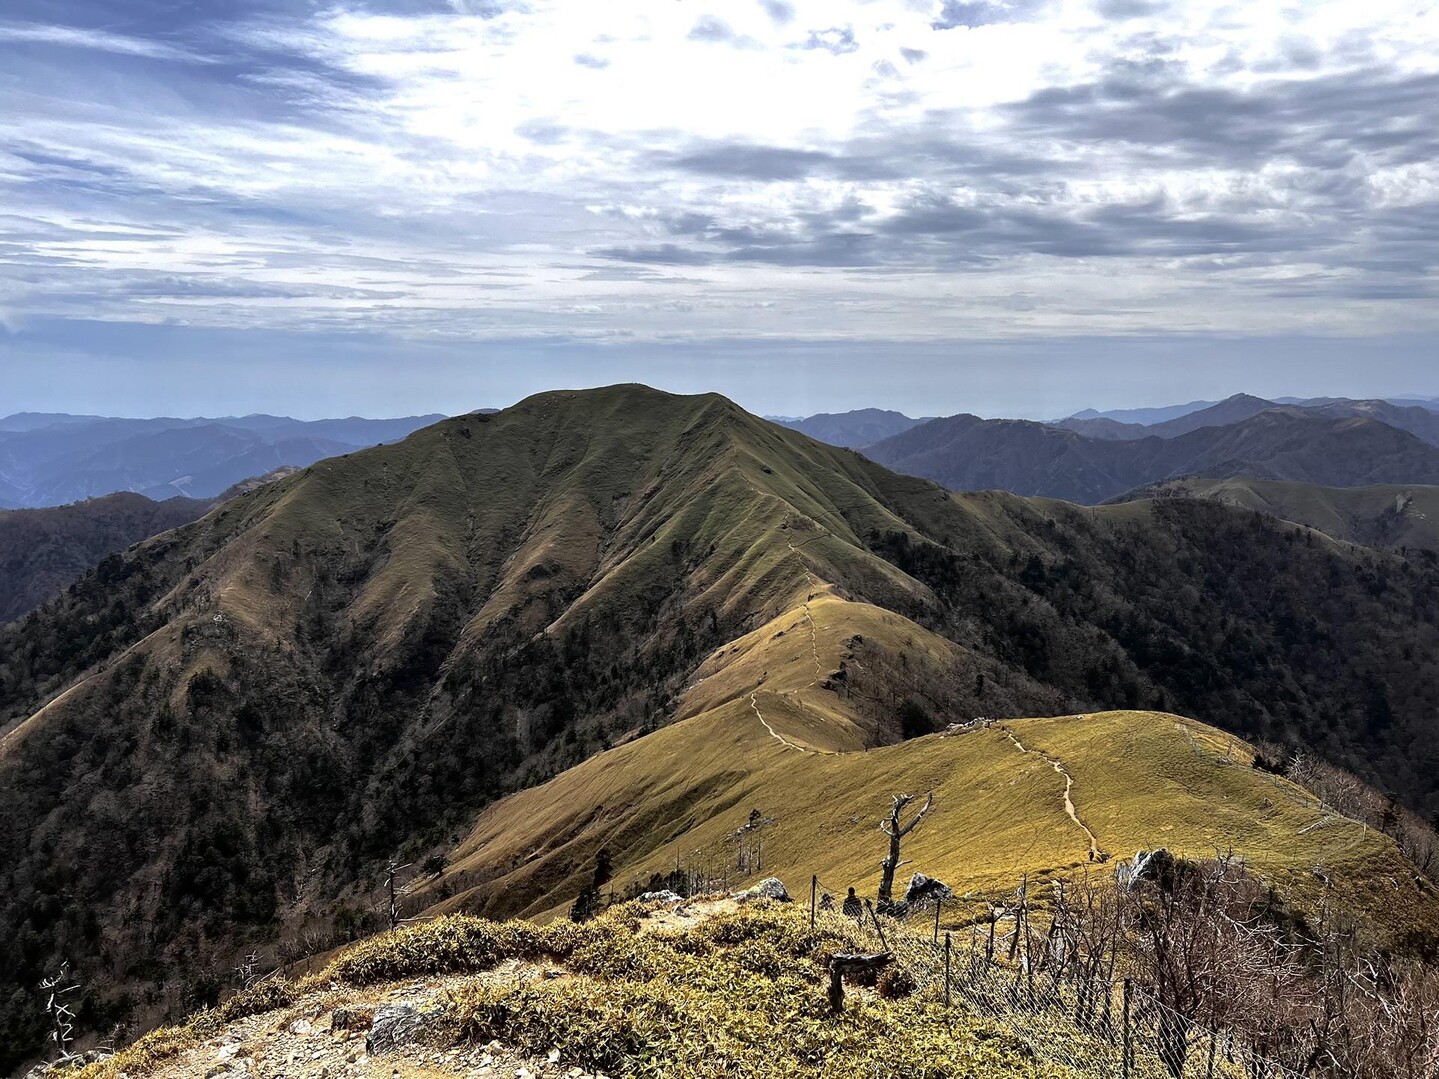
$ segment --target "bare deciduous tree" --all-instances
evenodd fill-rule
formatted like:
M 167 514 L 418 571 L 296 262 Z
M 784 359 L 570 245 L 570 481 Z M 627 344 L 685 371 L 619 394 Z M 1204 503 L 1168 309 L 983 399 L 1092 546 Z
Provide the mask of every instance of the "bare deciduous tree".
M 892 809 L 889 817 L 881 822 L 879 827 L 889 838 L 889 853 L 881 863 L 882 874 L 877 896 L 882 908 L 892 902 L 893 885 L 896 872 L 901 863 L 901 840 L 914 830 L 934 805 L 932 790 L 927 796 L 924 804 L 908 823 L 902 823 L 903 812 L 918 796 L 907 794 L 892 795 Z
M 79 983 L 69 984 L 68 961 L 61 964 L 58 974 L 41 980 L 40 989 L 46 998 L 45 1009 L 51 1023 L 50 1037 L 55 1043 L 60 1061 L 68 1061 L 72 1055 L 69 1048 L 74 1036 L 73 1028 L 75 1013 L 61 997 L 65 994 L 73 992 L 79 988 Z

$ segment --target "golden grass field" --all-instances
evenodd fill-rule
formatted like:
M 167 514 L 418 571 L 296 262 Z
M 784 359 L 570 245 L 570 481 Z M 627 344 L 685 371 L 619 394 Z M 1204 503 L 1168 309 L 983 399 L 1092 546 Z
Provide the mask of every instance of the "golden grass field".
M 591 871 L 595 852 L 606 848 L 620 871 L 617 886 L 696 861 L 722 862 L 731 836 L 754 808 L 776 819 L 764 838 L 764 875 L 780 876 L 798 893 L 816 873 L 827 888 L 873 894 L 885 841 L 877 826 L 893 794 L 934 792 L 936 808 L 905 844 L 901 884 L 914 869 L 939 877 L 960 892 L 1011 892 L 1025 875 L 1036 880 L 1111 870 L 1090 860 L 1090 839 L 1065 810 L 1065 771 L 1070 776 L 1073 811 L 1113 860 L 1158 847 L 1198 858 L 1232 850 L 1301 905 L 1317 906 L 1327 877 L 1349 908 L 1384 915 L 1397 931 L 1439 914 L 1434 887 L 1420 880 L 1389 838 L 1324 809 L 1300 786 L 1251 767 L 1254 750 L 1242 740 L 1183 717 L 1147 711 L 1001 721 L 971 731 L 864 750 L 865 724 L 836 693 L 813 683 L 816 667 L 802 607 L 712 655 L 681 704 L 678 723 L 601 754 L 538 787 L 512 795 L 486 810 L 453 852 L 444 878 L 423 885 L 429 895 L 446 882 L 460 891 L 434 902 L 433 912 L 472 910 L 490 915 L 546 916 L 564 908 Z M 827 597 L 811 602 L 820 670 L 834 670 L 845 638 L 856 631 L 905 650 L 917 664 L 943 664 L 953 646 L 889 612 Z

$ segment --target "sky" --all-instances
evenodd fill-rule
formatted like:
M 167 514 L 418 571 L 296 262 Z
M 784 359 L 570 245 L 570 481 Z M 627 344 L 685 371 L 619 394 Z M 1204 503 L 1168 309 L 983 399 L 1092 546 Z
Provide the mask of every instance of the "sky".
M 129 414 L 393 415 L 503 405 L 543 389 L 641 381 L 683 392 L 717 390 L 759 413 L 794 415 L 878 405 L 921 415 L 960 412 L 1041 417 L 1251 392 L 1267 396 L 1439 394 L 1439 0 L 1302 0 L 1287 4 L 1195 0 L 648 0 L 9 0 L 0 10 L 0 414 L 24 409 Z

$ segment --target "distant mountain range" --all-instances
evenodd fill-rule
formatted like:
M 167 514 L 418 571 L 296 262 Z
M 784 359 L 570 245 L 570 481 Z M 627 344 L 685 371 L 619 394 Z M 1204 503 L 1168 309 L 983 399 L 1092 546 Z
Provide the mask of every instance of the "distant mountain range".
M 958 491 L 993 489 L 1091 504 L 1112 500 L 1135 488 L 1191 476 L 1212 478 L 1243 477 L 1344 487 L 1384 484 L 1432 485 L 1439 481 L 1439 399 L 1408 398 L 1361 400 L 1323 398 L 1271 400 L 1241 393 L 1220 402 L 1200 401 L 1158 408 L 1082 412 L 1054 422 L 984 418 L 966 414 L 924 421 L 874 408 L 786 421 L 784 425 L 827 443 L 854 448 L 891 469 L 934 480 Z
M 770 417 L 766 418 L 828 444 L 857 449 L 897 435 L 926 422 L 928 418 L 916 419 L 894 411 L 867 408 L 839 414 L 818 414 L 804 418 Z
M 381 443 L 395 442 L 443 417 L 435 415 L 386 419 L 351 418 L 302 421 L 287 417 L 259 415 L 241 417 L 129 419 L 61 414 L 19 413 L 0 419 L 0 509 L 56 506 L 119 492 L 135 492 L 157 501 L 178 497 L 212 499 L 239 481 L 287 466 L 299 467 Z
M 1307 415 L 1338 419 L 1342 418 L 1369 417 L 1412 434 L 1433 445 L 1439 445 L 1439 410 L 1418 405 L 1402 405 L 1382 400 L 1318 399 L 1297 404 L 1272 401 L 1241 394 L 1205 408 L 1154 424 L 1124 423 L 1106 417 L 1065 419 L 1053 425 L 1095 438 L 1118 440 L 1136 440 L 1152 436 L 1171 438 L 1207 427 L 1220 427 L 1243 421 L 1263 412 L 1277 408 L 1296 409 Z
M 1106 410 L 1084 409 L 1053 423 L 1060 426 L 1067 420 L 1109 419 L 1125 424 L 1149 426 L 1164 423 L 1209 408 L 1223 402 L 1208 400 L 1199 400 L 1184 404 L 1156 407 Z M 1403 407 L 1416 406 L 1439 411 L 1439 397 L 1404 396 L 1384 398 L 1386 402 Z M 1342 398 L 1302 398 L 1289 396 L 1268 399 L 1272 404 L 1311 407 L 1350 400 Z M 1241 393 L 1239 397 L 1251 397 Z

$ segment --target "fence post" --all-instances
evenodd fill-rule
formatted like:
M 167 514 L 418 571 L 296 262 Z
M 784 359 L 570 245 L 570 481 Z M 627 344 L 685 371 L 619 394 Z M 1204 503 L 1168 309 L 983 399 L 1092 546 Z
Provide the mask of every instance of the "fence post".
M 885 951 L 890 950 L 886 940 L 876 912 L 871 901 L 867 897 L 864 902 L 879 937 L 881 944 Z
M 933 941 L 936 946 L 938 945 L 942 900 L 936 895 L 935 908 L 935 916 Z
M 1008 958 L 1011 962 L 1014 961 L 1018 949 L 1022 912 L 1027 903 L 1027 872 L 1023 876 L 1020 891 L 1020 902 L 1015 911 L 1015 931 L 1010 943 Z
M 951 1001 L 950 994 L 951 968 L 951 935 L 948 931 L 945 933 L 944 950 L 945 965 L 944 972 L 944 997 L 946 1006 L 950 1005 Z
M 1123 983 L 1123 1037 L 1122 1062 L 1124 1079 L 1129 1079 L 1132 1065 L 1132 1041 L 1131 1018 L 1132 984 L 1130 978 L 1124 978 Z
M 810 923 L 810 927 L 813 931 L 816 925 L 817 895 L 817 875 L 812 875 L 811 900 Z

